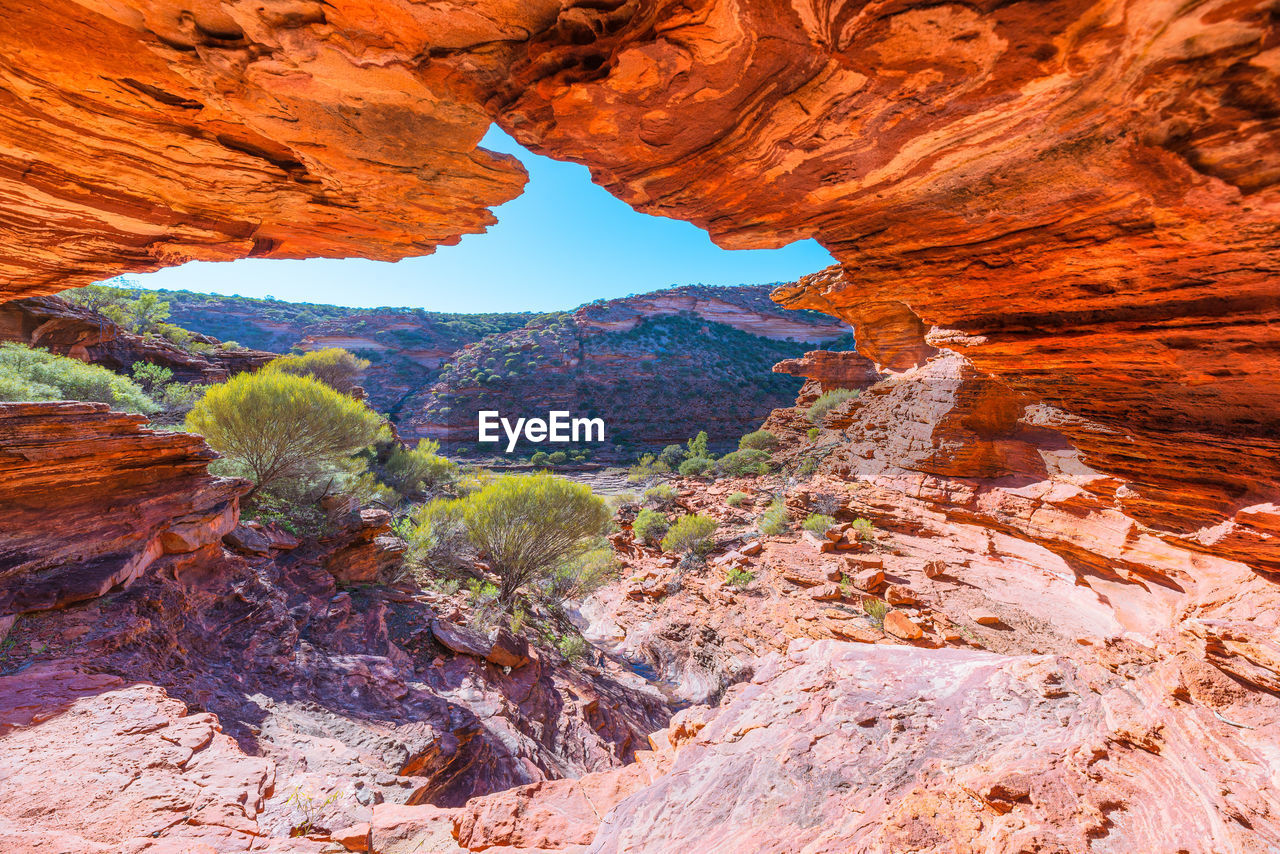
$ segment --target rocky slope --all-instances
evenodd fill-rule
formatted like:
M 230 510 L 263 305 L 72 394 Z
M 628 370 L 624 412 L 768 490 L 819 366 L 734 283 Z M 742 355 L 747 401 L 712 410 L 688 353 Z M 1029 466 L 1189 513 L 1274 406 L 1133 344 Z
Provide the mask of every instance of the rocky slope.
M 132 334 L 101 314 L 56 297 L 39 297 L 0 303 L 0 341 L 13 341 L 94 363 L 127 375 L 135 362 L 145 362 L 169 368 L 175 381 L 211 383 L 225 381 L 230 375 L 258 367 L 275 357 L 275 353 L 238 347 L 222 347 L 219 340 L 196 332 L 192 340 L 207 346 L 204 353 L 181 347 L 159 338 Z
M 321 843 L 290 842 L 291 834 L 325 834 L 358 821 L 378 802 L 460 805 L 473 795 L 622 765 L 668 715 L 661 697 L 628 674 L 591 676 L 510 636 L 490 638 L 469 631 L 457 601 L 369 583 L 388 580 L 375 572 L 402 544 L 388 533 L 389 514 L 336 509 L 336 530 L 326 541 L 301 543 L 279 530 L 237 524 L 236 501 L 248 484 L 206 475 L 210 453 L 198 436 L 147 431 L 133 418 L 85 404 L 0 404 L 3 519 L 0 524 L 0 768 L 0 847 L 7 851 L 319 851 Z M 85 796 L 73 801 L 63 797 L 73 787 Z
M 1274 584 L 1250 566 L 1128 517 L 1114 499 L 1115 480 L 1091 470 L 1058 426 L 1062 414 L 1025 401 L 954 354 L 943 352 L 919 367 L 874 378 L 857 354 L 814 353 L 786 367 L 862 393 L 832 413 L 814 442 L 802 407 L 776 411 L 766 425 L 782 437 L 778 475 L 717 483 L 680 479 L 673 512 L 701 512 L 719 520 L 718 545 L 707 566 L 688 568 L 620 533 L 614 540 L 626 564 L 623 583 L 597 594 L 580 609 L 584 627 L 601 645 L 657 674 L 674 697 L 697 705 L 677 715 L 633 768 L 554 787 L 526 787 L 473 800 L 459 810 L 375 809 L 368 833 L 375 851 L 408 851 L 427 840 L 443 852 L 524 846 L 547 851 L 667 851 L 674 845 L 715 851 L 1262 852 L 1280 845 L 1269 745 L 1280 725 Z M 755 532 L 755 516 L 778 495 L 792 511 L 791 531 L 768 537 Z M 796 523 L 812 511 L 832 514 L 838 522 L 826 535 L 799 532 Z M 870 533 L 859 535 L 854 519 L 871 520 Z M 739 490 L 748 496 L 740 507 L 726 501 Z
M 621 445 L 620 457 L 633 458 L 636 449 L 682 442 L 705 428 L 715 444 L 734 444 L 772 409 L 793 400 L 797 383 L 769 373 L 772 364 L 818 342 L 852 347 L 848 326 L 818 312 L 783 312 L 767 298 L 767 286 L 716 287 L 684 286 L 633 297 L 590 304 L 570 314 L 531 322 L 526 328 L 490 337 L 457 353 L 434 385 L 408 400 L 399 427 L 403 435 L 437 438 L 456 448 L 494 452 L 494 445 L 476 446 L 478 411 L 495 410 L 511 417 L 540 417 L 557 408 L 577 417 L 602 417 L 606 426 L 606 443 Z M 603 449 L 594 442 L 580 446 L 598 452 Z M 527 454 L 540 448 L 527 444 L 520 449 Z M 540 450 L 563 450 L 565 446 L 545 445 Z

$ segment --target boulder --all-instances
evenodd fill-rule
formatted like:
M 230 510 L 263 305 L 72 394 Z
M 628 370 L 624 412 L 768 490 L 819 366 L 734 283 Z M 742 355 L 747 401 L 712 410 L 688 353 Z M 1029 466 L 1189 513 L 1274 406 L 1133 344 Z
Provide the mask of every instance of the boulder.
M 899 638 L 907 640 L 916 640 L 922 638 L 924 634 L 923 630 L 920 626 L 901 611 L 891 610 L 885 615 L 884 628 L 887 633 Z
M 496 630 L 490 637 L 490 649 L 485 655 L 486 660 L 498 666 L 514 668 L 520 667 L 530 662 L 529 645 L 524 639 L 516 636 L 507 629 L 503 627 Z

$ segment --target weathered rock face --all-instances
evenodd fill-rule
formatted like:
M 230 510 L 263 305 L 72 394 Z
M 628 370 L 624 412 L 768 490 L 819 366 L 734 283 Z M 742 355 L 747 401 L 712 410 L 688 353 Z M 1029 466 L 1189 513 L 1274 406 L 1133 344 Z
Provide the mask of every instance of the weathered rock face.
M 102 315 L 55 297 L 39 297 L 0 303 L 0 341 L 13 341 L 97 364 L 127 375 L 135 362 L 145 362 L 169 368 L 175 380 L 181 382 L 222 382 L 233 374 L 259 367 L 275 357 L 275 353 L 240 348 L 230 349 L 217 348 L 219 341 L 197 333 L 192 338 L 215 348 L 204 353 L 190 352 L 162 339 L 143 337 L 123 329 Z
M 5 296 L 45 293 L 115 273 L 198 258 L 416 255 L 492 222 L 484 207 L 513 196 L 521 181 L 518 165 L 474 148 L 491 118 L 534 150 L 588 164 L 599 183 L 641 210 L 698 222 L 727 247 L 771 246 L 817 236 L 843 264 L 843 274 L 803 284 L 785 295 L 787 305 L 828 310 L 859 326 L 865 354 L 887 368 L 906 369 L 944 343 L 1023 392 L 1106 428 L 1100 435 L 1074 437 L 1097 467 L 1126 480 L 1130 511 L 1173 530 L 1196 531 L 1274 497 L 1280 400 L 1276 384 L 1280 199 L 1276 114 L 1280 33 L 1267 3 L 1059 2 L 1050 8 L 894 6 L 885 8 L 770 0 L 654 0 L 580 4 L 495 2 L 422 8 L 390 1 L 282 10 L 227 4 L 195 14 L 175 6 L 12 3 L 6 10 L 3 206 L 8 252 L 0 260 Z
M 836 351 L 820 350 L 805 353 L 801 358 L 780 361 L 772 367 L 773 372 L 805 377 L 807 381 L 797 397 L 796 407 L 806 406 L 823 393 L 838 389 L 860 390 L 874 384 L 881 378 L 874 363 L 854 351 Z
M 139 420 L 87 404 L 7 404 L 0 407 L 0 585 L 0 766 L 17 771 L 0 779 L 0 850 L 32 850 L 36 840 L 52 840 L 70 851 L 145 851 L 319 850 L 322 843 L 288 842 L 292 833 L 333 830 L 370 818 L 370 806 L 385 802 L 460 806 L 474 795 L 621 766 L 669 716 L 663 698 L 632 679 L 582 673 L 553 654 L 533 652 L 515 636 L 498 631 L 478 655 L 439 643 L 442 626 L 467 619 L 466 605 L 451 597 L 369 584 L 396 550 L 385 541 L 386 512 L 365 512 L 326 539 L 301 544 L 271 529 L 236 526 L 236 500 L 246 483 L 210 477 L 204 468 L 212 455 L 198 436 L 141 430 Z M 88 803 L 65 796 L 92 767 Z
M 245 481 L 210 476 L 205 468 L 214 455 L 199 435 L 145 430 L 146 418 L 109 411 L 105 403 L 0 403 L 0 555 L 0 615 L 50 608 L 95 597 L 139 577 L 153 561 L 165 554 L 190 554 L 213 547 L 236 524 L 239 497 L 249 486 Z

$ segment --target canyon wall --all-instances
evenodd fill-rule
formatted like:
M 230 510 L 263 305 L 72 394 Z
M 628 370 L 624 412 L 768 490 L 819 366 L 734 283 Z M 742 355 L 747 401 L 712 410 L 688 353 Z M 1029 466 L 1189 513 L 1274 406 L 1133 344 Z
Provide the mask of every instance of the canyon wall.
M 1276 386 L 1280 204 L 1276 100 L 1280 30 L 1265 1 L 1065 0 L 1046 6 L 823 3 L 773 0 L 611 0 L 605 3 L 309 4 L 285 7 L 222 3 L 195 11 L 174 3 L 10 2 L 0 52 L 4 90 L 0 200 L 7 251 L 0 260 L 4 297 L 46 293 L 116 273 L 198 259 L 359 255 L 387 259 L 423 253 L 493 222 L 484 208 L 514 196 L 523 180 L 517 163 L 474 147 L 492 119 L 532 150 L 588 164 L 596 181 L 641 211 L 695 221 L 726 247 L 763 247 L 815 236 L 835 254 L 843 270 L 802 283 L 782 298 L 787 305 L 827 310 L 857 326 L 864 353 L 886 367 L 907 368 L 944 343 L 1011 386 L 1088 422 L 1074 436 L 1095 464 L 1125 480 L 1124 506 L 1153 525 L 1193 533 L 1232 520 L 1235 540 L 1260 540 L 1250 509 L 1276 494 L 1280 396 Z

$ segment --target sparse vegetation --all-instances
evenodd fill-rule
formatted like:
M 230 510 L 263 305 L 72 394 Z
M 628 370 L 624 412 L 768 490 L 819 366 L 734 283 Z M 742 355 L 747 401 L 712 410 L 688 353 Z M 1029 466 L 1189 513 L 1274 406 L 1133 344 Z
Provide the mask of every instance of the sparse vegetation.
M 835 519 L 828 515 L 817 513 L 813 513 L 808 516 L 802 524 L 804 529 L 817 534 L 822 535 L 835 524 Z
M 739 441 L 739 449 L 746 450 L 770 451 L 777 447 L 778 439 L 775 434 L 765 429 L 761 429 L 744 435 Z
M 807 417 L 816 424 L 822 424 L 831 410 L 848 400 L 858 397 L 859 393 L 857 390 L 843 389 L 834 389 L 819 396 L 810 406 L 807 411 Z
M 717 527 L 716 521 L 710 517 L 699 515 L 687 515 L 676 520 L 662 540 L 662 547 L 664 551 L 687 555 L 701 556 L 711 549 L 712 543 L 712 536 Z
M 850 530 L 857 535 L 858 538 L 866 542 L 874 542 L 875 532 L 873 523 L 869 520 L 864 518 L 857 518 L 851 524 Z
M 160 408 L 136 382 L 102 367 L 16 343 L 0 343 L 0 401 L 46 401 L 65 400 L 108 403 L 114 408 L 129 412 L 149 414 Z
M 736 567 L 729 570 L 726 574 L 725 583 L 739 589 L 744 589 L 751 584 L 755 577 L 754 573 L 741 567 Z
M 726 499 L 726 504 L 731 507 L 740 508 L 748 501 L 749 497 L 745 492 L 737 491 L 730 494 Z
M 883 600 L 872 598 L 866 598 L 863 603 L 863 609 L 874 625 L 882 631 L 884 626 L 885 617 L 888 611 L 887 605 Z
M 775 536 L 786 532 L 790 523 L 790 515 L 783 500 L 779 497 L 774 500 L 757 521 L 757 528 L 763 535 Z
M 717 475 L 728 477 L 736 477 L 767 474 L 769 469 L 769 454 L 762 450 L 744 449 L 729 453 L 714 462 L 714 470 Z
M 664 514 L 652 509 L 643 509 L 637 515 L 631 526 L 636 539 L 650 546 L 656 546 L 661 543 L 670 528 L 670 522 Z
M 675 489 L 669 484 L 662 483 L 645 490 L 643 495 L 645 503 L 655 507 L 659 507 L 663 508 L 670 507 L 674 502 L 677 496 Z
M 807 431 L 807 436 L 810 442 L 816 442 L 820 434 L 820 428 L 815 426 L 811 428 Z

